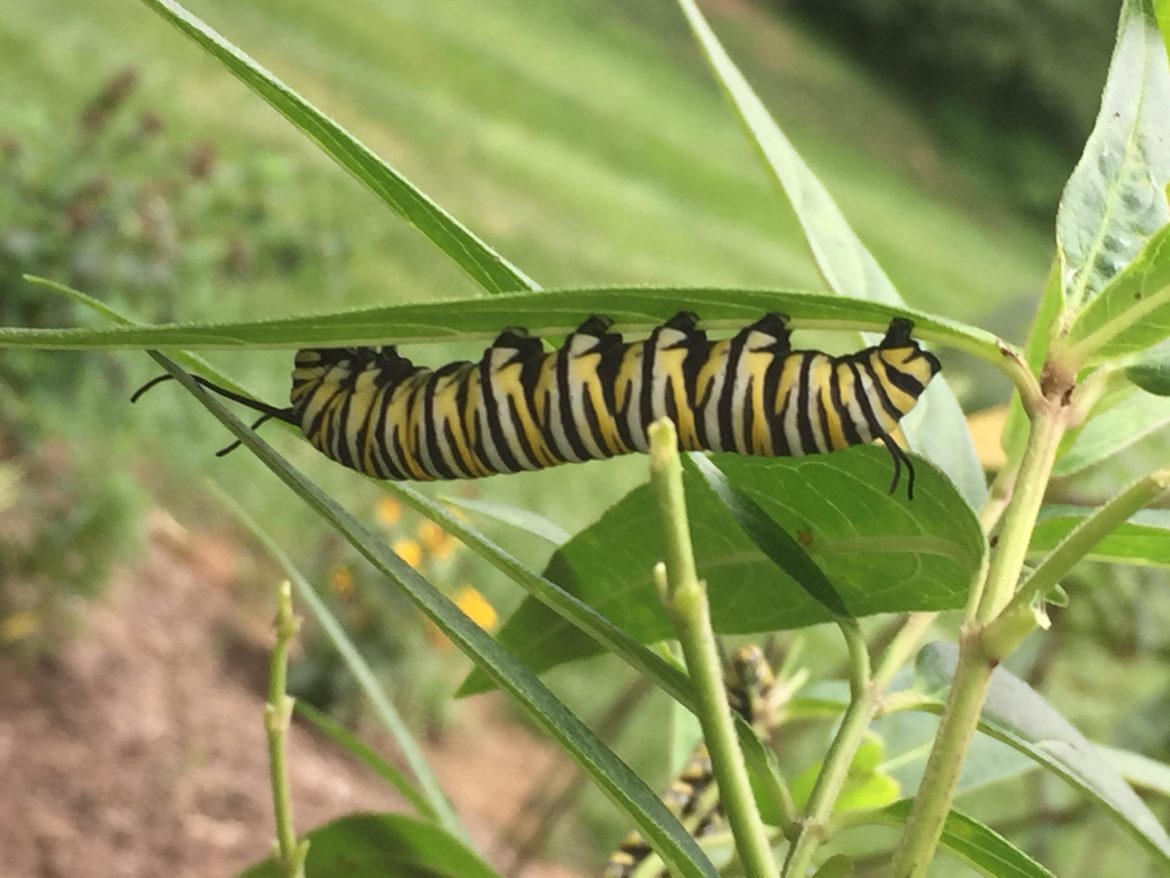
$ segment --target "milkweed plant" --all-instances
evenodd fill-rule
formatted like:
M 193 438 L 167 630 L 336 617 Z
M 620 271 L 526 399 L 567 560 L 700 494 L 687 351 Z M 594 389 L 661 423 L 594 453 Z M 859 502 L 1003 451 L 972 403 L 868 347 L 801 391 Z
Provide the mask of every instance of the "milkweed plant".
M 984 875 L 1047 876 L 1053 873 L 1018 844 L 956 807 L 966 757 L 992 740 L 1116 820 L 1158 871 L 1170 871 L 1170 837 L 1131 782 L 1143 779 L 1082 735 L 1036 691 L 1002 667 L 1025 640 L 1048 626 L 1046 606 L 1079 598 L 1069 576 L 1087 557 L 1124 565 L 1170 565 L 1170 519 L 1147 510 L 1170 489 L 1170 468 L 1151 472 L 1096 506 L 1052 506 L 1045 501 L 1050 483 L 1115 455 L 1142 437 L 1128 415 L 1135 397 L 1170 413 L 1170 206 L 1170 68 L 1154 0 L 1123 0 L 1115 47 L 1097 121 L 1059 202 L 1051 269 L 1023 347 L 945 316 L 910 309 L 718 41 L 693 0 L 678 0 L 682 14 L 765 168 L 788 199 L 829 292 L 765 289 L 620 287 L 547 290 L 462 224 L 385 161 L 175 0 L 142 0 L 282 115 L 484 289 L 482 297 L 218 325 L 145 325 L 51 279 L 28 280 L 103 311 L 109 328 L 0 329 L 4 348 L 145 350 L 305 504 L 317 513 L 475 665 L 460 694 L 500 688 L 585 772 L 644 839 L 648 856 L 634 874 L 786 876 L 849 875 L 860 860 L 895 878 L 947 873 L 949 857 Z M 489 540 L 464 517 L 400 482 L 379 482 L 387 495 L 431 520 L 527 593 L 494 637 L 388 546 L 376 531 L 311 482 L 203 386 L 207 381 L 249 399 L 253 394 L 198 356 L 201 350 L 273 347 L 322 349 L 446 341 L 485 342 L 506 327 L 526 326 L 536 337 L 561 338 L 590 314 L 607 314 L 618 331 L 645 335 L 677 313 L 681 305 L 712 332 L 738 330 L 767 314 L 783 314 L 793 329 L 834 330 L 873 346 L 893 321 L 910 321 L 916 341 L 980 357 L 1011 379 L 1013 395 L 1002 438 L 1006 460 L 988 484 L 944 369 L 900 426 L 916 472 L 915 496 L 889 491 L 890 462 L 883 449 L 865 446 L 830 455 L 760 458 L 679 452 L 675 425 L 664 419 L 649 427 L 650 482 L 630 492 L 585 531 L 567 537 L 532 513 L 521 522 L 557 545 L 543 573 Z M 264 527 L 240 510 L 240 517 L 287 570 L 268 712 L 278 851 L 245 875 L 339 875 L 392 850 L 404 868 L 451 876 L 498 875 L 473 845 L 416 744 L 345 631 Z M 291 595 L 315 616 L 399 746 L 408 771 L 400 771 L 326 715 L 301 712 L 381 774 L 404 796 L 414 813 L 353 815 L 295 837 L 282 739 L 294 707 L 283 686 L 288 643 L 296 634 Z M 730 834 L 696 839 L 675 812 L 540 681 L 539 672 L 603 651 L 619 657 L 699 720 Z M 790 780 L 787 759 L 726 707 L 718 637 L 797 630 L 823 622 L 837 627 L 847 659 L 843 680 L 808 683 L 790 661 L 778 673 L 790 684 L 780 719 L 829 719 L 832 732 L 816 765 Z M 892 783 L 874 763 L 874 724 L 909 714 L 937 715 L 922 776 L 913 784 Z M 867 826 L 895 826 L 899 838 L 859 852 L 847 842 Z M 897 622 L 878 638 L 865 620 L 880 614 Z

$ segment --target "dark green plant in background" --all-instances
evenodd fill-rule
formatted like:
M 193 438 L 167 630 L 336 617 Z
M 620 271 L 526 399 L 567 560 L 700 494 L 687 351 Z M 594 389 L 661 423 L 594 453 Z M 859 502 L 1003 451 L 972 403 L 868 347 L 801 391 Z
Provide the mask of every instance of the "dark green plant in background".
M 789 199 L 829 294 L 787 290 L 616 286 L 546 291 L 340 127 L 172 0 L 145 0 L 293 123 L 486 291 L 485 297 L 221 325 L 154 326 L 114 312 L 115 329 L 2 329 L 0 343 L 11 348 L 146 350 L 288 487 L 477 666 L 463 690 L 504 689 L 628 817 L 675 875 L 714 876 L 725 858 L 700 847 L 646 785 L 537 678 L 536 672 L 605 651 L 647 677 L 706 729 L 737 847 L 727 869 L 790 878 L 864 871 L 900 877 L 926 875 L 940 850 L 983 875 L 1053 875 L 1022 847 L 965 811 L 966 796 L 1030 774 L 1048 777 L 1120 828 L 1155 871 L 1170 869 L 1170 836 L 1130 782 L 1165 796 L 1167 767 L 1137 754 L 1099 749 L 1038 693 L 1005 668 L 1024 643 L 1042 642 L 1048 606 L 1083 600 L 1072 576 L 1092 577 L 1086 557 L 1121 565 L 1167 567 L 1165 511 L 1144 509 L 1167 494 L 1170 470 L 1150 472 L 1127 487 L 1109 483 L 1106 503 L 1056 506 L 1044 502 L 1054 475 L 1111 457 L 1136 442 L 1132 399 L 1165 415 L 1159 351 L 1170 334 L 1170 211 L 1163 192 L 1170 179 L 1170 70 L 1153 8 L 1143 0 L 1126 0 L 1098 121 L 1063 195 L 1056 223 L 1058 251 L 1031 338 L 1023 349 L 979 328 L 905 306 L 892 283 L 727 55 L 691 0 L 679 3 L 705 55 L 774 179 Z M 894 316 L 910 317 L 923 340 L 964 351 L 999 368 L 1016 392 L 1005 438 L 1007 461 L 988 488 L 955 397 L 939 379 L 904 427 L 920 468 L 916 499 L 883 493 L 888 467 L 878 449 L 860 449 L 823 459 L 675 458 L 668 428 L 658 427 L 653 490 L 640 487 L 559 548 L 541 573 L 409 485 L 381 488 L 455 536 L 529 595 L 495 640 L 447 595 L 190 379 L 187 369 L 233 385 L 190 350 L 484 340 L 508 324 L 555 336 L 587 313 L 609 313 L 623 331 L 645 331 L 676 311 L 682 299 L 718 331 L 773 309 L 790 315 L 796 327 L 875 333 Z M 311 832 L 305 873 L 325 875 L 397 854 L 404 871 L 494 875 L 464 843 L 462 828 L 362 658 L 304 577 L 253 522 L 391 730 L 415 776 L 408 781 L 336 727 L 330 732 L 408 796 L 419 819 L 354 817 Z M 829 738 L 789 786 L 776 756 L 746 723 L 727 723 L 712 636 L 805 628 L 819 622 L 841 661 L 784 705 L 788 720 L 832 720 Z M 276 796 L 283 856 L 249 870 L 249 875 L 298 874 L 286 796 Z M 882 763 L 888 743 L 921 734 L 918 746 Z M 883 637 L 867 619 L 879 614 L 898 614 Z M 681 641 L 686 667 L 661 643 Z M 871 827 L 899 827 L 896 845 Z M 937 614 L 965 609 L 961 622 Z

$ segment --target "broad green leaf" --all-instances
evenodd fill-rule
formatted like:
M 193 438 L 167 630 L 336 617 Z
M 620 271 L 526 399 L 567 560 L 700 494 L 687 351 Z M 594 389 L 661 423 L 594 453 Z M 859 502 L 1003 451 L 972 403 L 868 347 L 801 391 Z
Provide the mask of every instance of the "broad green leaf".
M 1062 344 L 1060 353 L 1068 357 L 1077 365 L 1100 361 L 1146 349 L 1170 337 L 1170 225 L 1163 228 L 1152 237 L 1138 256 L 1107 285 L 1080 314 Z
M 606 794 L 630 816 L 642 834 L 674 869 L 685 875 L 715 878 L 716 873 L 706 856 L 652 790 L 615 755 L 526 668 L 456 607 L 450 600 L 402 560 L 386 545 L 384 540 L 356 520 L 299 473 L 227 409 L 164 356 L 152 352 L 152 356 L 300 498 L 348 540 L 355 549 L 420 609 L 437 627 L 525 709 L 536 723 L 555 739 L 564 751 L 579 763 Z
M 556 546 L 561 545 L 571 537 L 568 531 L 546 517 L 522 508 L 500 503 L 451 496 L 447 495 L 440 498 L 445 505 L 485 517 L 524 531 Z
M 1170 397 L 1170 357 L 1163 356 L 1142 361 L 1129 366 L 1125 371 L 1126 377 L 1135 385 L 1150 394 L 1161 397 Z
M 983 564 L 986 541 L 970 508 L 940 472 L 919 458 L 915 500 L 887 492 L 892 466 L 886 451 L 869 446 L 813 457 L 752 459 L 720 454 L 713 459 L 724 474 L 782 527 L 795 535 L 837 589 L 851 615 L 957 608 L 965 604 L 970 581 Z M 673 638 L 673 628 L 651 583 L 651 569 L 664 555 L 656 504 L 647 485 L 632 492 L 604 514 L 598 522 L 573 537 L 552 557 L 544 575 L 604 614 L 636 639 L 647 643 Z M 746 633 L 796 628 L 832 620 L 830 613 L 761 553 L 697 476 L 684 472 L 687 506 L 699 576 L 707 581 L 713 623 L 719 634 Z M 526 600 L 500 631 L 499 639 L 537 671 L 598 653 L 599 647 L 533 600 Z M 475 692 L 487 683 L 478 673 L 463 688 Z
M 1170 837 L 1143 801 L 1101 755 L 1092 744 L 1037 692 L 1020 679 L 1001 668 L 994 671 L 980 721 L 981 730 L 1028 755 L 1048 770 L 1091 797 L 1160 862 L 1163 868 L 1170 868 Z M 927 684 L 939 690 L 949 687 L 957 661 L 957 646 L 937 643 L 925 647 L 919 655 L 917 670 Z
M 940 843 L 944 850 L 988 878 L 1056 878 L 1052 872 L 988 826 L 960 812 L 952 810 L 947 815 Z M 913 799 L 903 799 L 888 806 L 882 810 L 865 814 L 863 823 L 882 823 L 894 826 L 903 826 L 910 815 Z
M 187 349 L 282 348 L 491 340 L 507 326 L 522 326 L 545 338 L 565 336 L 592 314 L 607 314 L 615 320 L 617 330 L 645 333 L 683 309 L 700 314 L 705 329 L 736 330 L 773 311 L 791 316 L 793 328 L 852 330 L 862 329 L 883 330 L 895 316 L 912 319 L 920 336 L 929 336 L 1000 364 L 1006 359 L 1000 352 L 1005 343 L 987 331 L 926 313 L 864 301 L 798 291 L 667 287 L 619 287 L 553 290 L 460 300 L 447 300 L 349 310 L 334 313 L 223 324 L 179 324 L 114 329 L 0 329 L 0 347 L 31 347 L 61 349 Z
M 297 699 L 294 706 L 295 713 L 308 722 L 376 774 L 383 778 L 413 806 L 420 815 L 434 822 L 435 816 L 427 803 L 404 775 L 384 758 L 372 747 L 332 717 L 316 709 L 306 701 Z
M 678 0 L 684 14 L 715 75 L 768 169 L 796 214 L 817 265 L 828 286 L 839 295 L 859 298 L 900 307 L 904 302 L 875 259 L 853 231 L 826 188 L 803 160 L 718 40 L 694 0 Z M 985 482 L 960 406 L 945 381 L 936 379 L 920 400 L 915 414 L 903 423 L 903 430 L 913 450 L 932 460 L 951 476 L 972 507 L 979 509 L 987 497 Z
M 358 813 L 342 817 L 307 833 L 309 847 L 305 865 L 307 877 L 344 876 L 348 878 L 500 878 L 499 874 L 456 838 L 438 826 L 399 814 Z M 241 873 L 237 878 L 287 878 L 287 869 L 271 857 Z
M 1164 191 L 1170 175 L 1170 68 L 1150 0 L 1124 0 L 1114 51 L 1095 126 L 1062 195 L 1057 218 L 1057 239 L 1067 314 L 1075 315 L 1101 293 L 1119 273 L 1136 258 L 1150 237 L 1170 220 Z
M 752 498 L 746 490 L 731 483 L 707 457 L 700 455 L 689 455 L 685 460 L 702 479 L 761 553 L 780 568 L 800 587 L 835 619 L 844 620 L 851 618 L 848 609 L 833 584 L 802 547 L 798 540 L 778 525 Z
M 1071 476 L 1116 455 L 1140 441 L 1170 426 L 1170 400 L 1138 390 L 1134 390 L 1113 406 L 1094 416 L 1073 437 L 1067 450 L 1063 450 L 1053 469 L 1054 476 L 1060 478 Z
M 1136 514 L 1098 543 L 1086 557 L 1093 560 L 1144 566 L 1170 567 L 1170 510 L 1148 509 Z M 1035 556 L 1047 553 L 1057 546 L 1076 526 L 1096 511 L 1096 507 L 1052 506 L 1044 509 L 1034 531 L 1029 547 L 1029 554 Z
M 437 246 L 486 290 L 493 293 L 524 289 L 538 289 L 538 285 L 427 197 L 404 177 L 338 124 L 313 106 L 292 89 L 175 0 L 142 0 L 145 4 L 184 33 L 316 143 L 319 148 Z
M 1132 751 L 1097 744 L 1095 745 L 1107 762 L 1125 778 L 1133 786 L 1153 792 L 1165 797 L 1170 797 L 1170 765 Z

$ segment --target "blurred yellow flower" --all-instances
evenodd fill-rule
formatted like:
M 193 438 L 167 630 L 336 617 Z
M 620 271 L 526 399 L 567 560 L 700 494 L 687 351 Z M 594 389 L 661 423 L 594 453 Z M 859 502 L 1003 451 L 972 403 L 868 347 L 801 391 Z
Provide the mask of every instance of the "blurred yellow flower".
M 413 539 L 406 537 L 402 537 L 393 541 L 391 548 L 403 561 L 416 570 L 420 568 L 424 555 L 423 550 L 419 543 Z
M 485 597 L 472 586 L 466 585 L 458 590 L 454 600 L 457 606 L 473 621 L 482 628 L 489 631 L 493 631 L 498 622 L 498 615 L 495 609 Z
M 395 499 L 388 496 L 383 496 L 376 504 L 376 516 L 378 523 L 386 527 L 390 527 L 398 523 L 401 518 L 402 512 L 402 505 Z
M 457 544 L 454 538 L 447 532 L 433 521 L 425 520 L 420 523 L 417 534 L 422 544 L 432 556 L 439 560 L 447 558 L 455 551 Z
M 0 641 L 11 642 L 22 640 L 38 632 L 41 628 L 40 615 L 34 611 L 17 611 L 0 620 Z
M 354 581 L 354 577 L 351 569 L 346 566 L 341 566 L 333 569 L 330 574 L 329 580 L 332 590 L 339 596 L 344 599 L 350 597 L 353 591 Z

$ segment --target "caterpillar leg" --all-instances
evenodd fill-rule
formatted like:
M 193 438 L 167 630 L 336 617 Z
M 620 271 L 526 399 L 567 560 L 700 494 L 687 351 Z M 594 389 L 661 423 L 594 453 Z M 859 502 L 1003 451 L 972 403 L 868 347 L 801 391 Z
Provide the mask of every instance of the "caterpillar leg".
M 894 473 L 889 490 L 890 495 L 895 492 L 901 477 L 901 466 L 904 461 L 907 471 L 907 498 L 912 501 L 915 477 L 915 473 L 912 461 L 906 452 L 891 436 L 883 433 L 878 437 L 886 447 L 890 454 L 894 464 Z

